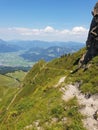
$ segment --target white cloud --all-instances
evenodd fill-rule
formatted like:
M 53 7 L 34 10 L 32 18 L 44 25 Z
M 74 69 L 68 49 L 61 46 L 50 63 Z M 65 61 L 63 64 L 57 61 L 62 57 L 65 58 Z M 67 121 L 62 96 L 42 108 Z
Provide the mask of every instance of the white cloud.
M 66 29 L 65 29 L 61 31 L 61 34 L 69 34 L 70 32 L 70 30 Z
M 88 31 L 87 29 L 81 26 L 79 27 L 74 27 L 72 30 L 73 33 L 76 34 L 80 34 L 84 33 Z
M 61 30 L 57 29 L 54 28 L 50 26 L 46 26 L 46 27 L 41 29 L 35 28 L 24 28 L 20 27 L 6 28 L 5 29 L 3 28 L 0 29 L 0 37 L 3 39 L 9 40 L 14 39 L 29 40 L 36 40 L 34 39 L 40 40 L 55 41 L 74 41 L 85 42 L 87 37 L 88 31 L 89 30 L 81 26 L 77 27 L 79 26 L 74 27 L 71 29 L 66 29 L 66 28 Z
M 53 27 L 49 26 L 47 26 L 43 31 L 47 33 L 51 33 L 56 31 L 55 30 Z
M 18 28 L 20 27 L 16 28 L 18 27 L 12 27 L 14 28 L 9 28 L 9 31 L 12 31 L 20 34 L 21 35 L 29 35 L 27 36 L 32 35 L 38 35 L 40 31 L 38 30 L 40 29 L 36 29 L 24 28 Z

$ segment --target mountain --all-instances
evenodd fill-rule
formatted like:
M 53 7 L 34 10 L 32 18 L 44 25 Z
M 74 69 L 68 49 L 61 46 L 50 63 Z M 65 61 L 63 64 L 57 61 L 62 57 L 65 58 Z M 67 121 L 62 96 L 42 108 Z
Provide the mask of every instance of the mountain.
M 68 42 L 64 42 L 52 41 L 54 42 L 42 41 L 38 40 L 26 41 L 20 40 L 22 41 L 8 41 L 9 44 L 14 45 L 20 46 L 20 47 L 24 49 L 37 48 L 35 47 L 44 48 L 48 48 L 54 46 L 56 46 L 63 47 L 76 49 L 77 47 L 78 50 L 83 47 L 84 47 L 84 43 L 74 42 L 70 41 Z
M 42 59 L 46 61 L 49 61 L 53 59 L 62 56 L 60 55 L 65 55 L 65 52 L 67 54 L 72 52 L 70 51 L 74 51 L 76 50 L 72 50 L 68 48 L 56 46 L 53 46 L 45 49 L 43 48 L 39 48 L 35 47 L 37 48 L 32 48 L 27 51 L 19 56 L 23 57 L 25 60 L 26 60 L 34 62 L 36 62 Z
M 83 49 L 82 49 L 77 52 L 68 55 L 64 55 L 49 62 L 48 63 L 43 60 L 40 61 L 34 65 L 32 69 L 28 72 L 24 79 L 20 84 L 18 89 L 12 93 L 10 97 L 6 97 L 10 100 L 5 101 L 0 96 L 0 103 L 3 103 L 0 107 L 0 128 L 3 130 L 7 130 L 5 129 L 12 130 L 56 130 L 87 130 L 98 129 L 98 123 L 97 121 L 98 117 L 97 113 L 98 105 L 98 94 L 97 96 L 98 90 L 98 56 L 94 57 L 88 64 L 86 69 L 82 68 L 81 68 L 75 73 L 71 73 L 71 71 L 75 70 L 78 66 L 78 62 L 81 57 L 85 52 L 87 50 Z M 4 105 L 3 104 L 4 101 Z
M 32 62 L 36 62 L 42 59 L 46 61 L 49 61 L 53 59 L 69 53 L 72 53 L 78 50 L 78 48 L 76 47 L 72 47 L 74 48 L 68 47 L 69 48 L 65 47 L 56 46 L 52 46 L 48 48 L 41 48 L 37 47 L 29 49 L 29 50 L 19 56 L 23 57 L 26 61 L 27 60 Z
M 42 59 L 46 60 L 44 61 L 49 61 L 53 59 L 69 53 L 72 53 L 79 50 L 80 48 L 84 47 L 84 45 L 83 43 L 71 42 L 54 42 L 40 41 L 34 40 L 36 41 L 8 41 L 0 40 L 0 65 L 5 66 L 15 66 L 13 67 L 19 66 L 23 67 L 24 66 L 34 66 L 32 65 L 36 63 L 34 62 L 37 62 Z
M 1 39 L 0 40 L 0 53 L 13 52 L 19 51 L 21 48 L 19 46 L 15 45 L 8 44 L 7 42 Z

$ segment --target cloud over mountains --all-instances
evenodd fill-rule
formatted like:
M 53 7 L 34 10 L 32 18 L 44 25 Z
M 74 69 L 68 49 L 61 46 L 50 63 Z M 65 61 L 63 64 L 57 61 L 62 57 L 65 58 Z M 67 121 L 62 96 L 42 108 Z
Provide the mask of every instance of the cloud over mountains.
M 55 28 L 51 26 L 47 26 L 44 28 L 32 28 L 18 27 L 4 28 L 6 29 L 2 28 L 0 30 L 0 37 L 3 37 L 1 38 L 9 40 L 16 39 L 33 40 L 37 39 L 38 40 L 56 41 L 72 41 L 85 42 L 87 37 L 88 31 L 89 30 L 81 26 L 77 26 L 72 28 L 73 29 L 67 29 L 67 28 L 60 30 L 62 29 L 55 29 Z

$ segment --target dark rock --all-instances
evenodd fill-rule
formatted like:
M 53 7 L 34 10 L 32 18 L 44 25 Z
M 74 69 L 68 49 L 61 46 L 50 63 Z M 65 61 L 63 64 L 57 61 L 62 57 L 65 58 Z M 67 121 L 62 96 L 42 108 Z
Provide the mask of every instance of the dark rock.
M 88 93 L 86 95 L 85 93 L 85 98 L 88 99 L 92 96 L 90 95 L 92 94 Z
M 94 119 L 98 121 L 98 110 L 96 110 L 93 116 Z

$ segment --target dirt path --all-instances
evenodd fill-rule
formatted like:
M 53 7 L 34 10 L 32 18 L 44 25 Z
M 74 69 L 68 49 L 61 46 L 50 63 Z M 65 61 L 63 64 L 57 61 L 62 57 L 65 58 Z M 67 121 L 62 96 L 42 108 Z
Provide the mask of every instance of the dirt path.
M 8 115 L 8 111 L 17 97 L 21 92 L 23 89 L 23 84 L 21 84 L 18 91 L 16 93 L 7 107 L 6 110 L 7 111 L 1 124 L 1 128 L 2 126 L 2 124 L 7 121 L 7 120 L 9 116 Z M 41 67 L 39 72 L 34 76 L 32 80 L 34 81 L 36 78 L 40 73 L 40 71 L 41 71 L 45 68 L 46 64 L 45 65 Z
M 20 88 L 19 90 L 14 96 L 10 103 L 6 109 L 7 110 L 9 110 L 10 106 L 12 105 L 15 100 L 17 96 L 23 89 L 24 88 Z
M 82 112 L 80 113 L 86 116 L 85 120 L 84 118 L 83 121 L 84 127 L 88 128 L 86 129 L 89 130 L 98 130 L 98 121 L 95 120 L 93 116 L 95 113 L 97 109 L 98 111 L 98 96 L 96 95 L 89 97 L 91 98 L 86 98 L 85 95 L 83 95 L 80 91 L 77 86 L 73 85 L 67 85 L 69 86 L 64 86 L 66 87 L 61 89 L 63 93 L 62 99 L 66 101 L 67 101 L 75 96 L 77 97 L 79 104 L 83 106 L 79 111 Z
M 58 87 L 61 83 L 63 83 L 66 77 L 65 76 L 61 78 L 60 79 L 56 85 L 54 85 L 54 87 Z
M 38 125 L 41 124 L 37 121 L 34 122 L 34 123 L 36 130 L 45 130 L 40 126 Z M 66 77 L 61 77 L 63 78 L 60 78 L 58 82 L 54 87 L 58 87 L 61 83 L 63 83 Z M 34 125 L 30 124 L 26 126 L 21 130 L 26 130 L 31 129 L 34 127 L 32 126 Z
M 18 95 L 23 89 L 23 85 L 21 84 L 20 88 L 16 94 L 15 94 L 10 103 L 6 109 L 7 110 L 9 110 L 10 107 L 13 103 Z M 45 65 L 41 67 L 40 71 L 34 76 L 32 80 L 34 81 L 38 75 L 39 75 L 41 70 L 45 68 L 46 64 Z M 16 79 L 15 78 L 15 80 L 16 80 Z

